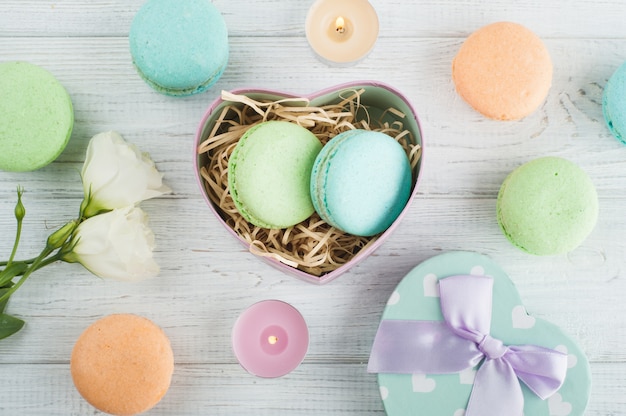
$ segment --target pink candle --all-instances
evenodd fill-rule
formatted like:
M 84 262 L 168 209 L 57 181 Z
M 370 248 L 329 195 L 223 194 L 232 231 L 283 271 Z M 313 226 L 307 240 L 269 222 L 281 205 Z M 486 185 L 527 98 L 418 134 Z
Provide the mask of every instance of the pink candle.
M 261 377 L 271 378 L 283 376 L 297 367 L 302 361 L 308 349 L 309 335 L 306 323 L 299 311 L 292 306 L 284 302 L 276 300 L 265 300 L 252 305 L 241 314 L 235 323 L 232 334 L 232 344 L 234 353 L 242 367 L 252 374 Z

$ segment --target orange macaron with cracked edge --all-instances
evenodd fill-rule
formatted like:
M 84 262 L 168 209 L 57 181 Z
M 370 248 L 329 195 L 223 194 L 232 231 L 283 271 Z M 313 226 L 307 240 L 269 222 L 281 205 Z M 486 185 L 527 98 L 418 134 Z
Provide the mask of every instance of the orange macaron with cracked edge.
M 75 386 L 83 398 L 100 411 L 119 416 L 129 416 L 144 412 L 155 406 L 166 393 L 169 388 L 174 367 L 173 353 L 168 338 L 160 328 L 148 319 L 132 314 L 115 314 L 100 319 L 88 327 L 79 337 L 72 351 L 70 366 L 71 373 Z
M 499 120 L 519 120 L 529 115 L 542 105 L 546 98 L 552 83 L 553 67 L 549 52 L 540 38 L 522 25 L 510 22 L 498 22 L 482 27 L 468 37 L 461 47 L 453 61 L 452 68 L 452 77 L 458 94 L 477 111 L 489 118 Z

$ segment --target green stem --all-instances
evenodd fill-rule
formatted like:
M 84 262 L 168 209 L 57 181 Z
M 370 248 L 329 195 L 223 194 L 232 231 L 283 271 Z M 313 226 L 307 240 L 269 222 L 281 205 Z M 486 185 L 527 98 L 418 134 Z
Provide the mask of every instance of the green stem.
M 36 260 L 36 256 L 32 258 L 23 260 L 18 261 L 18 262 L 27 264 L 31 264 Z M 8 266 L 10 262 L 11 261 L 0 261 L 0 266 Z
M 14 243 L 13 248 L 11 254 L 7 263 L 7 265 L 10 265 L 14 258 L 17 250 L 20 239 L 22 227 L 22 223 L 21 219 L 18 219 L 17 224 L 17 229 Z
M 40 262 L 39 264 L 33 272 L 42 268 L 57 261 L 61 260 L 62 254 L 61 252 L 57 252 L 54 256 L 49 257 Z
M 53 249 L 47 246 L 42 252 L 28 268 L 23 274 L 16 284 L 14 285 L 0 297 L 0 303 L 9 298 L 27 279 L 33 272 L 44 266 L 48 264 L 59 259 L 59 253 L 47 259 L 46 259 L 53 251 Z

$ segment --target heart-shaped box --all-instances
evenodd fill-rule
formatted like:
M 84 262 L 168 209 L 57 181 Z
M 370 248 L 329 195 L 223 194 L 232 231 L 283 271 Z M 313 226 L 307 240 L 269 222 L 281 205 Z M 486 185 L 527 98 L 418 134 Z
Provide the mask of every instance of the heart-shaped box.
M 555 325 L 527 314 L 515 286 L 504 271 L 488 257 L 473 252 L 450 252 L 429 259 L 414 268 L 399 284 L 389 299 L 382 315 L 382 322 L 410 322 L 428 326 L 430 322 L 442 323 L 443 318 L 440 280 L 445 278 L 486 277 L 492 280 L 492 298 L 490 336 L 503 342 L 504 346 L 536 346 L 560 352 L 565 379 L 559 390 L 543 400 L 536 395 L 522 382 L 523 404 L 523 414 L 527 416 L 582 416 L 589 400 L 591 385 L 590 369 L 587 358 L 576 342 Z M 397 347 L 388 347 L 396 342 L 386 335 L 387 349 L 380 350 L 382 323 L 370 357 L 370 371 L 378 373 L 378 382 L 385 409 L 389 416 L 464 416 L 478 371 L 484 364 L 484 360 L 474 367 L 470 366 L 463 371 L 434 374 L 400 374 L 398 369 L 393 372 L 372 371 L 372 366 L 381 367 L 380 352 L 398 351 Z M 412 343 L 408 351 L 414 355 L 417 344 Z M 522 416 L 512 409 L 508 409 L 511 416 Z M 438 349 L 446 348 L 442 341 L 437 340 Z M 462 292 L 467 296 L 467 286 L 462 286 Z M 478 302 L 473 296 L 468 302 Z M 403 358 L 401 366 L 408 365 Z M 393 359 L 397 362 L 399 353 Z M 389 354 L 383 354 L 386 361 Z
M 404 116 L 402 120 L 403 128 L 411 133 L 415 145 L 419 146 L 423 156 L 423 146 L 421 130 L 416 113 L 407 98 L 394 88 L 376 81 L 359 81 L 339 85 L 323 90 L 306 97 L 298 97 L 291 94 L 254 88 L 233 90 L 230 94 L 242 95 L 256 101 L 267 102 L 279 101 L 294 106 L 323 106 L 340 102 L 344 99 L 346 91 L 363 90 L 358 103 L 367 109 L 366 116 L 372 119 L 380 118 L 384 120 L 394 114 L 402 113 Z M 381 234 L 373 238 L 371 244 L 368 244 L 346 263 L 331 271 L 317 276 L 284 263 L 273 257 L 259 256 L 262 260 L 286 273 L 306 281 L 319 284 L 330 282 L 375 251 L 396 229 L 409 208 L 416 194 L 422 163 L 421 156 L 413 170 L 413 179 L 411 195 L 402 212 L 389 228 Z M 211 156 L 206 152 L 198 152 L 199 147 L 211 134 L 225 106 L 233 106 L 232 102 L 219 98 L 212 103 L 200 123 L 196 135 L 194 150 L 194 169 L 199 187 L 206 202 L 217 218 L 228 231 L 249 250 L 251 244 L 229 226 L 224 219 L 224 214 L 208 195 L 205 181 L 200 173 L 203 166 L 207 165 Z M 309 102 L 303 102 L 302 98 L 306 98 Z M 389 109 L 397 110 L 390 114 Z

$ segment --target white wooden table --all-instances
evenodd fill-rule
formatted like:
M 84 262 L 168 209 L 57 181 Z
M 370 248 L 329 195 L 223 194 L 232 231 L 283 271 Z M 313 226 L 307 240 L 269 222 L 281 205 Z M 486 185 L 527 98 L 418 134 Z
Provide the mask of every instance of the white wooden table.
M 162 269 L 159 278 L 133 284 L 99 280 L 77 265 L 58 263 L 37 272 L 12 298 L 8 311 L 28 322 L 22 332 L 0 342 L 0 415 L 98 415 L 76 392 L 69 373 L 69 356 L 77 336 L 96 319 L 115 312 L 140 313 L 162 327 L 171 339 L 176 361 L 172 387 L 150 415 L 283 415 L 384 414 L 375 377 L 365 372 L 370 348 L 387 298 L 408 270 L 427 258 L 450 250 L 473 250 L 490 256 L 504 268 L 515 282 L 531 314 L 554 322 L 580 341 L 592 364 L 593 392 L 587 415 L 626 415 L 626 278 L 626 147 L 612 138 L 601 116 L 601 94 L 608 77 L 626 58 L 625 1 L 556 0 L 434 1 L 371 0 L 381 19 L 380 37 L 370 57 L 350 68 L 330 68 L 315 58 L 304 36 L 304 19 L 312 0 L 214 0 L 229 26 L 231 55 L 226 73 L 209 92 L 188 98 L 169 98 L 152 91 L 137 75 L 131 63 L 127 39 L 130 23 L 143 0 L 0 0 L 0 61 L 26 60 L 50 70 L 73 97 L 76 120 L 71 142 L 57 161 L 39 171 L 23 173 L 0 172 L 0 257 L 7 257 L 13 240 L 15 188 L 23 185 L 27 216 L 20 254 L 25 257 L 38 253 L 51 230 L 76 215 L 82 195 L 79 173 L 88 140 L 96 133 L 113 129 L 151 155 L 174 193 L 142 205 L 149 214 L 158 245 L 155 255 Z M 418 194 L 400 229 L 372 256 L 327 286 L 317 286 L 292 278 L 259 261 L 230 237 L 209 211 L 195 182 L 193 168 L 195 130 L 207 106 L 224 90 L 251 86 L 304 94 L 337 84 L 362 79 L 380 80 L 404 92 L 414 104 L 422 124 L 425 143 L 424 169 Z M 564 156 L 586 169 L 597 187 L 601 204 L 598 225 L 583 245 L 568 255 L 545 258 L 527 255 L 506 242 L 495 220 L 495 200 L 501 182 L 511 170 L 526 161 L 545 155 Z M 492 122 L 477 114 L 456 95 L 450 76 L 451 60 L 466 36 L 481 25 L 508 19 L 525 25 L 544 39 L 554 61 L 554 84 L 542 109 L 519 122 Z M 279 379 L 260 379 L 247 374 L 237 363 L 230 349 L 231 329 L 238 315 L 253 302 L 277 298 L 297 306 L 308 322 L 312 342 L 305 360 L 293 373 Z

